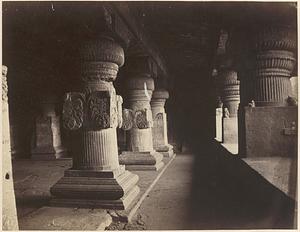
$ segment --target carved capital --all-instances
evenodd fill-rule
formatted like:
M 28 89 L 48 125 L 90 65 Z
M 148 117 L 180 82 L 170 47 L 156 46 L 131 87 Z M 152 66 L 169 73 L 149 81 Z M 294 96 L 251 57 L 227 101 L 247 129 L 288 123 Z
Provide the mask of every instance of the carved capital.
M 257 76 L 283 76 L 290 77 L 294 69 L 296 62 L 296 60 L 293 53 L 288 51 L 284 51 L 268 50 L 270 51 L 265 51 L 261 52 L 256 55 L 255 66 L 255 71 Z
M 81 66 L 81 70 L 82 80 L 86 82 L 91 82 L 100 80 L 107 81 L 113 81 L 116 79 L 118 71 L 118 65 L 114 63 L 104 62 L 82 62 Z
M 124 52 L 121 46 L 114 42 L 114 40 L 109 38 L 104 37 L 99 40 L 95 41 L 89 41 L 84 43 L 80 49 L 81 67 L 81 77 L 84 82 L 105 81 L 113 81 L 116 79 L 119 67 L 123 66 L 124 62 Z
M 129 78 L 126 83 L 126 87 L 130 90 L 144 90 L 153 91 L 154 89 L 154 80 L 152 78 L 142 77 L 131 77 L 133 78 Z
M 88 41 L 83 44 L 80 49 L 80 55 L 81 59 L 85 62 L 96 62 L 100 61 L 103 62 L 114 63 L 118 65 L 119 67 L 123 66 L 124 62 L 124 52 L 123 48 L 112 39 L 107 37 L 104 37 L 96 41 Z
M 256 24 L 252 30 L 254 42 L 255 49 L 260 50 L 282 50 L 295 51 L 297 47 L 297 38 L 296 29 L 286 25 L 269 25 L 260 27 L 259 29 Z
M 152 95 L 152 100 L 155 99 L 167 99 L 169 98 L 169 94 L 168 91 L 161 89 L 157 90 L 155 90 Z

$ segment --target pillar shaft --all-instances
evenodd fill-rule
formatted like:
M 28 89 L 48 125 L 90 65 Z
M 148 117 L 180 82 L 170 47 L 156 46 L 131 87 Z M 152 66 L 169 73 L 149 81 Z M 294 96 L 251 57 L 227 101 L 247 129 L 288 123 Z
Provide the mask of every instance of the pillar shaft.
M 153 94 L 151 102 L 151 106 L 153 117 L 153 139 L 154 149 L 159 152 L 163 153 L 165 157 L 166 156 L 169 157 L 173 155 L 173 147 L 168 143 L 167 126 L 167 115 L 164 108 L 166 100 L 166 99 L 170 98 L 168 92 L 164 90 L 155 90 Z
M 124 54 L 123 49 L 110 38 L 104 37 L 96 41 L 87 41 L 80 49 L 80 66 L 81 86 L 78 92 L 70 92 L 66 94 L 63 109 L 63 122 L 64 128 L 70 132 L 71 144 L 69 149 L 73 159 L 73 167 L 65 172 L 65 176 L 54 185 L 51 189 L 51 193 L 57 197 L 51 202 L 55 205 L 66 205 L 88 206 L 92 207 L 125 209 L 137 195 L 140 189 L 136 186 L 139 177 L 127 171 L 123 167 L 119 165 L 116 128 L 121 125 L 122 112 L 121 110 L 122 98 L 116 95 L 116 92 L 112 82 L 116 78 L 119 67 L 123 65 L 124 61 Z

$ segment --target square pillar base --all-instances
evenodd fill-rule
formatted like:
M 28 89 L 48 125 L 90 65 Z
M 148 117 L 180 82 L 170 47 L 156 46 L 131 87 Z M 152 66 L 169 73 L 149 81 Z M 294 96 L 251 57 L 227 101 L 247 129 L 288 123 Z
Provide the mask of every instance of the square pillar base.
M 66 170 L 64 176 L 49 190 L 54 197 L 50 202 L 50 206 L 67 207 L 94 208 L 117 209 L 122 210 L 127 209 L 138 194 L 140 190 L 136 184 L 139 178 L 138 176 L 128 171 L 126 171 L 124 166 L 122 166 L 118 169 L 113 171 L 102 171 L 80 170 L 71 170 L 73 169 Z
M 125 151 L 119 156 L 119 160 L 120 164 L 124 164 L 125 165 L 127 170 L 150 170 L 157 171 L 164 166 L 164 163 L 162 162 L 163 156 L 162 154 L 155 151 L 147 152 L 137 152 Z
M 237 117 L 233 117 L 231 118 L 223 118 L 223 143 L 226 144 L 238 144 L 238 121 Z
M 168 145 L 159 147 L 156 149 L 155 150 L 160 153 L 163 154 L 164 157 L 168 157 L 169 158 L 173 156 L 174 155 L 173 146 L 169 144 Z
M 298 131 L 297 132 L 298 124 L 298 107 L 294 106 L 280 107 L 272 107 L 245 107 L 245 121 L 244 128 L 245 146 L 244 148 L 246 157 L 293 157 L 293 158 L 297 157 Z
M 31 151 L 31 159 L 36 160 L 53 160 L 62 158 L 66 158 L 66 149 L 62 146 L 55 147 L 51 147 L 47 146 L 48 147 L 42 147 L 36 148 Z

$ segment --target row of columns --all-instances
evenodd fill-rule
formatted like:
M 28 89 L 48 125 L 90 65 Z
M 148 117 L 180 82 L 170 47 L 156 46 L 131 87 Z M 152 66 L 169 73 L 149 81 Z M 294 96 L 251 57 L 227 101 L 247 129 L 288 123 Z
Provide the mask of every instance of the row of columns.
M 73 158 L 73 167 L 65 171 L 63 177 L 51 187 L 50 192 L 54 197 L 51 201 L 52 206 L 64 206 L 123 209 L 127 208 L 138 194 L 140 190 L 137 184 L 139 177 L 128 170 L 159 170 L 164 164 L 162 160 L 164 155 L 170 157 L 173 153 L 172 146 L 168 144 L 167 131 L 167 122 L 164 104 L 168 96 L 168 92 L 164 90 L 157 90 L 152 98 L 154 87 L 154 80 L 148 75 L 136 76 L 131 76 L 126 81 L 128 109 L 122 109 L 123 98 L 117 94 L 113 84 L 116 78 L 120 67 L 124 65 L 125 58 L 123 48 L 110 37 L 102 37 L 97 40 L 85 42 L 79 49 L 80 64 L 80 85 L 76 92 L 69 92 L 65 94 L 62 116 L 62 126 L 66 129 L 69 140 L 68 152 Z M 54 99 L 48 98 L 42 104 L 42 113 L 37 117 L 32 145 L 32 157 L 36 159 L 43 156 L 43 159 L 60 158 L 64 152 L 60 134 L 60 118 L 56 113 Z M 128 132 L 127 149 L 119 156 L 117 140 L 117 128 L 121 128 Z M 164 154 L 158 152 L 158 151 L 166 152 Z
M 247 122 L 245 120 L 245 107 L 279 107 L 292 106 L 297 104 L 293 97 L 292 88 L 290 79 L 295 68 L 296 60 L 295 52 L 296 50 L 296 37 L 295 30 L 290 26 L 274 24 L 250 27 L 245 30 L 239 30 L 234 31 L 230 38 L 228 49 L 223 57 L 228 58 L 222 62 L 218 70 L 218 74 L 217 78 L 218 82 L 219 94 L 223 103 L 223 123 L 222 127 L 223 133 L 223 139 L 218 129 L 217 132 L 217 140 L 230 143 L 239 143 L 239 155 L 246 156 L 246 149 L 245 126 Z M 217 124 L 220 124 L 220 110 L 217 108 L 216 115 Z M 239 136 L 232 134 L 238 132 Z M 234 64 L 231 62 L 234 57 Z M 238 115 L 238 122 L 232 122 L 237 120 Z

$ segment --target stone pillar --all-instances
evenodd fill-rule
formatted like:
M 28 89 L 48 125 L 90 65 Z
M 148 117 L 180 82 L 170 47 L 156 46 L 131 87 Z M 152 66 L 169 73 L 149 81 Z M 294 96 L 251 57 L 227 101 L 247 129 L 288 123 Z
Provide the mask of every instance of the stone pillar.
M 128 151 L 124 151 L 120 156 L 120 163 L 126 165 L 126 169 L 133 170 L 159 170 L 164 164 L 162 161 L 163 155 L 155 151 L 153 147 L 152 128 L 153 127 L 152 114 L 150 103 L 151 98 L 154 87 L 154 82 L 152 78 L 143 76 L 133 76 L 128 79 L 126 85 L 127 85 L 128 93 L 127 99 L 129 104 L 130 109 L 126 110 L 123 120 L 124 125 L 123 128 L 129 131 L 129 136 L 127 146 Z
M 8 90 L 7 79 L 6 77 L 7 73 L 7 67 L 3 65 L 2 68 L 2 191 L 2 197 L 3 195 L 2 202 L 2 230 L 18 230 L 18 224 L 16 206 L 14 188 L 13 181 L 13 177 L 11 157 L 10 138 L 9 119 L 8 98 L 7 94 Z
M 249 43 L 240 48 L 245 54 L 240 57 L 240 63 L 239 78 L 241 82 L 241 87 L 244 91 L 247 87 L 253 89 L 247 100 L 251 97 L 255 102 L 255 106 L 286 106 L 287 104 L 286 100 L 291 94 L 291 84 L 290 79 L 296 63 L 295 53 L 297 44 L 296 35 L 296 30 L 288 26 L 280 25 L 268 25 L 266 26 L 250 28 Z M 241 98 L 244 97 L 245 93 L 241 91 Z M 253 83 L 249 86 L 244 86 L 249 82 Z M 244 103 L 242 104 L 247 105 L 249 101 Z
M 40 115 L 36 117 L 35 122 L 35 126 L 34 133 L 32 138 L 31 159 L 48 160 L 62 158 L 64 155 L 65 149 L 62 144 L 60 128 L 60 117 L 56 113 L 56 109 L 55 109 L 57 101 L 54 96 L 49 95 L 44 97 L 41 101 L 41 111 Z
M 239 80 L 237 80 L 237 74 L 235 71 L 231 70 L 225 70 L 220 72 L 220 77 L 219 77 L 222 84 L 222 97 L 223 107 L 228 109 L 230 119 L 232 117 L 237 117 L 238 106 L 240 102 L 239 87 Z
M 237 118 L 238 106 L 240 102 L 239 87 L 239 82 L 237 79 L 237 74 L 235 71 L 228 69 L 219 72 L 219 76 L 222 88 L 221 95 L 223 103 L 224 112 L 223 113 L 223 137 L 222 142 L 230 144 L 238 144 L 238 122 Z
M 296 62 L 295 54 L 297 45 L 296 33 L 297 29 L 286 25 L 280 25 L 274 24 L 264 25 L 263 22 L 259 28 L 256 24 L 254 27 L 249 26 L 246 33 L 244 30 L 238 38 L 242 41 L 239 50 L 239 55 L 237 58 L 238 68 L 239 66 L 238 74 L 240 82 L 240 86 L 241 102 L 239 110 L 239 154 L 246 156 L 246 151 L 245 124 L 245 107 L 248 107 L 249 102 L 254 100 L 256 107 L 275 107 L 288 106 L 288 97 L 292 95 L 290 78 L 293 72 Z M 242 37 L 247 36 L 246 40 Z
M 80 91 L 76 92 L 70 92 L 65 95 L 65 99 L 63 107 L 63 124 L 66 129 L 70 131 L 71 146 L 68 149 L 73 158 L 73 167 L 65 172 L 64 176 L 51 188 L 51 194 L 56 197 L 51 201 L 52 205 L 79 207 L 126 209 L 137 195 L 140 189 L 136 186 L 138 180 L 138 176 L 126 170 L 124 166 L 119 166 L 116 128 L 122 124 L 122 112 L 120 108 L 122 103 L 121 97 L 116 94 L 113 82 L 117 78 L 118 69 L 124 64 L 124 50 L 113 39 L 106 37 L 102 37 L 96 41 L 88 41 L 80 48 L 80 62 L 81 78 L 82 82 Z
M 154 149 L 160 153 L 161 153 L 166 157 L 172 157 L 174 153 L 173 150 L 173 146 L 168 143 L 167 126 L 167 115 L 164 108 L 166 100 L 170 97 L 168 91 L 164 90 L 155 90 L 153 93 L 151 101 L 151 107 L 153 119 L 153 126 L 152 131 L 153 143 Z

